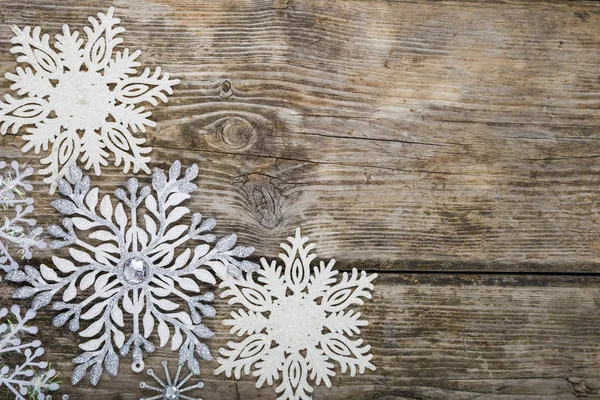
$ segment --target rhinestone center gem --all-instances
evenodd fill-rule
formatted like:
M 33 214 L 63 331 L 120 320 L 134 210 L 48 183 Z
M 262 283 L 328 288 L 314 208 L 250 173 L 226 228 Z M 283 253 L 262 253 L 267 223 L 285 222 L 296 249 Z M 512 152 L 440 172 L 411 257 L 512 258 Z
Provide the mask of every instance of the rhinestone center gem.
M 127 283 L 131 285 L 136 285 L 140 284 L 145 281 L 148 276 L 150 272 L 150 266 L 148 262 L 143 258 L 138 256 L 134 256 L 126 260 L 123 264 L 123 280 Z
M 177 400 L 180 398 L 179 395 L 180 392 L 178 388 L 172 385 L 167 385 L 169 386 L 166 386 L 163 392 L 163 398 L 166 400 Z

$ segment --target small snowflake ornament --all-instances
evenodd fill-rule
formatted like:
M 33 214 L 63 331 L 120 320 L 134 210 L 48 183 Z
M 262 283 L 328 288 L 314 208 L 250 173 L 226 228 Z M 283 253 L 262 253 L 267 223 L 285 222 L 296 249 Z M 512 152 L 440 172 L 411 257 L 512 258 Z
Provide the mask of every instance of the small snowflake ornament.
M 175 375 L 172 381 L 168 368 L 168 363 L 164 359 L 161 363 L 165 372 L 166 383 L 161 380 L 154 372 L 151 368 L 147 370 L 147 374 L 153 378 L 161 386 L 159 387 L 151 386 L 142 381 L 139 385 L 141 389 L 150 390 L 161 393 L 160 394 L 147 398 L 140 398 L 140 400 L 203 400 L 200 398 L 190 397 L 183 393 L 196 389 L 204 388 L 204 383 L 200 381 L 193 385 L 185 386 L 188 381 L 195 375 L 192 371 L 179 382 L 181 371 L 184 365 L 180 363 L 178 367 Z
M 242 370 L 247 375 L 254 365 L 253 375 L 259 378 L 255 386 L 260 387 L 266 382 L 270 385 L 281 377 L 281 384 L 274 389 L 280 394 L 278 400 L 310 400 L 313 389 L 308 382 L 309 377 L 317 386 L 323 381 L 327 387 L 331 387 L 330 377 L 335 375 L 333 360 L 339 364 L 343 374 L 349 369 L 352 376 L 358 372 L 362 374 L 367 368 L 375 371 L 369 345 L 363 345 L 363 339 L 351 340 L 352 336 L 360 333 L 360 328 L 369 322 L 360 319 L 360 313 L 348 308 L 353 305 L 363 305 L 363 298 L 370 299 L 376 274 L 368 275 L 353 268 L 352 274 L 343 273 L 340 281 L 336 279 L 337 271 L 333 269 L 335 260 L 330 260 L 326 265 L 322 260 L 318 266 L 310 267 L 317 255 L 312 252 L 315 244 L 307 244 L 308 238 L 302 236 L 298 227 L 295 237 L 288 237 L 289 243 L 280 244 L 286 253 L 278 255 L 283 262 L 283 268 L 274 261 L 269 264 L 265 259 L 261 259 L 262 267 L 258 272 L 258 285 L 249 274 L 242 280 L 225 280 L 220 286 L 225 289 L 221 296 L 230 297 L 229 304 L 240 304 L 247 309 L 231 313 L 232 319 L 223 322 L 231 327 L 230 333 L 249 336 L 241 342 L 228 342 L 228 348 L 219 349 L 223 357 L 216 360 L 221 364 L 214 374 L 224 373 L 229 377 L 234 374 L 236 379 L 240 379 Z
M 139 104 L 149 103 L 156 107 L 160 101 L 167 102 L 167 94 L 172 94 L 172 87 L 180 82 L 171 78 L 158 67 L 152 72 L 148 67 L 138 76 L 136 68 L 141 65 L 137 60 L 141 53 L 138 49 L 130 54 L 129 49 L 113 52 L 124 40 L 118 36 L 126 30 L 119 26 L 120 19 L 113 17 L 114 10 L 111 6 L 106 14 L 98 13 L 97 18 L 89 17 L 90 27 L 84 27 L 85 41 L 78 31 L 73 31 L 65 24 L 52 47 L 47 34 L 41 35 L 41 27 L 12 27 L 13 33 L 11 53 L 17 54 L 17 62 L 28 65 L 24 68 L 18 67 L 15 74 L 7 73 L 6 78 L 14 82 L 11 87 L 20 97 L 5 96 L 5 102 L 0 101 L 0 133 L 4 135 L 10 130 L 15 135 L 23 125 L 29 125 L 23 137 L 26 142 L 22 149 L 23 153 L 32 150 L 37 154 L 50 148 L 50 154 L 40 161 L 48 166 L 38 172 L 47 176 L 43 181 L 50 184 L 50 193 L 54 193 L 58 180 L 67 175 L 69 167 L 80 159 L 87 169 L 93 168 L 97 176 L 101 173 L 101 166 L 107 166 L 109 153 L 113 153 L 116 167 L 122 164 L 125 174 L 132 168 L 134 173 L 140 170 L 151 173 L 147 165 L 151 148 L 143 146 L 146 140 L 135 133 L 157 125 L 149 118 L 152 114 Z
M 68 323 L 69 328 L 88 340 L 79 346 L 84 351 L 72 361 L 78 364 L 72 376 L 73 385 L 79 382 L 90 368 L 91 384 L 97 384 L 104 369 L 112 376 L 117 375 L 119 364 L 118 352 L 122 357 L 132 352 L 132 369 L 138 373 L 144 368 L 143 351 L 151 352 L 156 348 L 150 334 L 157 331 L 161 348 L 171 340 L 171 350 L 179 350 L 179 363 L 186 362 L 191 371 L 199 373 L 199 364 L 196 358 L 211 359 L 210 352 L 201 340 L 212 336 L 212 332 L 201 322 L 201 315 L 212 317 L 216 312 L 209 304 L 215 296 L 210 292 L 201 292 L 198 282 L 213 284 L 229 275 L 240 276 L 243 271 L 254 271 L 259 266 L 243 259 L 255 250 L 250 247 L 235 246 L 237 238 L 233 233 L 210 246 L 217 238 L 210 232 L 217 223 L 214 219 L 202 220 L 200 213 L 192 213 L 190 225 L 181 222 L 191 211 L 181 205 L 198 187 L 192 182 L 199 170 L 194 163 L 182 176 L 180 163 L 176 160 L 167 175 L 160 169 L 153 170 L 152 187 L 140 188 L 137 179 L 131 178 L 127 184 L 127 190 L 117 189 L 114 196 L 119 200 L 115 205 L 108 194 L 99 201 L 99 188 L 90 189 L 90 180 L 74 165 L 69 172 L 73 186 L 63 179 L 58 184 L 59 191 L 68 199 L 55 200 L 52 204 L 60 213 L 70 216 L 62 220 L 62 227 L 53 224 L 47 231 L 57 239 L 49 244 L 54 249 L 69 245 L 71 259 L 52 257 L 54 268 L 42 264 L 39 270 L 29 267 L 6 274 L 7 280 L 30 284 L 17 289 L 14 298 L 33 298 L 33 309 L 45 306 L 61 291 L 63 301 L 54 301 L 53 308 L 61 312 L 53 320 L 55 327 Z M 90 325 L 80 331 L 80 321 Z
M 16 161 L 12 161 L 9 167 L 5 161 L 0 161 L 0 214 L 3 218 L 0 222 L 0 269 L 6 272 L 17 269 L 19 265 L 18 260 L 23 259 L 29 260 L 32 256 L 32 249 L 37 248 L 41 249 L 47 246 L 39 237 L 43 231 L 41 227 L 36 227 L 36 220 L 30 217 L 34 210 L 33 199 L 27 196 L 27 192 L 32 191 L 32 186 L 26 179 L 33 174 L 33 168 L 21 168 Z
M 28 336 L 37 334 L 38 328 L 27 324 L 36 316 L 35 310 L 28 310 L 23 316 L 18 305 L 12 305 L 10 309 L 4 308 L 0 309 L 0 348 L 0 390 L 7 390 L 16 400 L 25 400 L 29 399 L 44 400 L 52 398 L 44 393 L 57 390 L 59 386 L 55 381 L 55 370 L 50 368 L 47 362 L 39 360 L 44 353 L 40 340 L 31 340 Z M 11 366 L 12 357 L 16 357 L 17 362 Z

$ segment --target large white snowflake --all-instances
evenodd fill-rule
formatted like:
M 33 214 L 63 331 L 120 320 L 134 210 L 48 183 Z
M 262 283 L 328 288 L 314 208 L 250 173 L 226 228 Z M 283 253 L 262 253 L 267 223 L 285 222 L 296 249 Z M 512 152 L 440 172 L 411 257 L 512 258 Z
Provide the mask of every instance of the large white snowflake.
M 161 75 L 160 66 L 153 73 L 148 67 L 138 76 L 134 76 L 140 64 L 137 60 L 141 53 L 138 49 L 131 53 L 126 49 L 114 52 L 115 47 L 121 44 L 123 39 L 117 36 L 126 30 L 118 26 L 120 19 L 113 17 L 114 10 L 111 6 L 106 14 L 97 13 L 98 18 L 89 17 L 90 27 L 83 27 L 87 38 L 85 44 L 78 31 L 71 31 L 68 25 L 63 25 L 62 34 L 56 35 L 54 46 L 50 46 L 48 33 L 41 35 L 41 27 L 19 29 L 14 25 L 11 52 L 18 55 L 17 62 L 29 65 L 24 68 L 18 67 L 15 74 L 7 73 L 6 78 L 14 82 L 10 88 L 22 97 L 15 98 L 7 94 L 4 102 L 0 101 L 0 133 L 6 134 L 10 128 L 15 135 L 22 125 L 29 125 L 23 138 L 27 142 L 22 149 L 23 153 L 33 149 L 37 155 L 51 146 L 50 154 L 40 161 L 48 166 L 38 172 L 43 175 L 50 175 L 43 182 L 51 184 L 50 193 L 54 193 L 58 180 L 68 174 L 68 168 L 80 158 L 86 169 L 93 168 L 97 176 L 101 173 L 101 166 L 108 166 L 109 151 L 114 154 L 116 167 L 122 164 L 125 173 L 132 167 L 134 173 L 140 170 L 150 173 L 148 166 L 150 147 L 144 147 L 145 139 L 134 135 L 137 131 L 145 132 L 147 127 L 157 126 L 150 118 L 151 112 L 138 104 L 146 102 L 156 106 L 160 100 L 167 102 L 167 94 L 172 94 L 172 86 L 180 82 L 176 79 L 170 80 L 168 74 Z
M 255 250 L 250 247 L 235 246 L 237 238 L 234 233 L 217 241 L 213 248 L 208 245 L 217 239 L 211 232 L 217 222 L 213 219 L 202 220 L 199 213 L 191 214 L 191 224 L 182 224 L 181 220 L 191 211 L 180 205 L 198 187 L 192 182 L 199 170 L 194 163 L 181 177 L 181 165 L 177 160 L 171 167 L 167 175 L 160 169 L 153 170 L 152 187 L 139 188 L 138 180 L 131 178 L 127 184 L 127 191 L 118 188 L 114 194 L 120 200 L 115 206 L 107 194 L 99 202 L 99 188 L 90 189 L 90 179 L 72 165 L 70 173 L 73 186 L 63 179 L 58 184 L 59 191 L 69 199 L 56 200 L 51 204 L 60 212 L 69 216 L 62 221 L 63 228 L 53 224 L 47 231 L 57 239 L 49 244 L 54 249 L 70 244 L 69 252 L 72 260 L 53 256 L 54 268 L 44 265 L 38 270 L 31 267 L 7 273 L 6 280 L 29 283 L 13 292 L 16 299 L 34 297 L 32 307 L 37 309 L 49 303 L 55 295 L 62 291 L 62 301 L 54 301 L 53 308 L 61 312 L 54 319 L 53 324 L 60 327 L 67 322 L 71 331 L 80 331 L 80 320 L 90 324 L 78 334 L 89 340 L 79 345 L 83 352 L 73 360 L 77 365 L 71 380 L 75 385 L 90 369 L 90 380 L 95 386 L 104 370 L 115 377 L 119 366 L 117 351 L 123 356 L 132 351 L 132 369 L 138 373 L 144 368 L 143 351 L 152 352 L 156 346 L 149 338 L 155 330 L 163 347 L 171 340 L 171 350 L 179 350 L 179 363 L 186 362 L 191 371 L 199 373 L 199 365 L 195 353 L 202 359 L 211 359 L 208 347 L 200 341 L 213 335 L 201 321 L 201 315 L 212 317 L 216 312 L 209 304 L 213 299 L 212 291 L 202 293 L 198 282 L 216 284 L 215 275 L 221 279 L 257 269 L 257 265 L 244 259 Z M 187 304 L 187 310 L 181 308 L 182 304 Z M 126 328 L 131 333 L 126 338 Z
M 27 196 L 27 192 L 32 191 L 32 186 L 26 179 L 33 174 L 33 168 L 21 168 L 16 161 L 11 161 L 10 166 L 4 161 L 0 161 L 0 269 L 7 272 L 18 268 L 20 259 L 31 259 L 33 248 L 45 248 L 46 244 L 40 237 L 43 230 L 41 227 L 36 227 L 36 220 L 30 217 L 34 210 L 33 199 Z
M 363 345 L 363 339 L 351 340 L 352 335 L 360 333 L 360 327 L 368 325 L 367 320 L 360 320 L 360 313 L 348 308 L 352 305 L 363 305 L 363 298 L 370 299 L 376 274 L 368 275 L 353 268 L 351 276 L 344 272 L 339 283 L 334 277 L 339 273 L 333 269 L 335 260 L 331 259 L 326 265 L 322 260 L 311 276 L 311 262 L 317 257 L 312 251 L 315 244 L 307 244 L 308 238 L 302 236 L 298 227 L 295 237 L 288 237 L 289 243 L 280 244 L 286 253 L 278 255 L 284 264 L 283 269 L 273 260 L 270 264 L 263 258 L 258 280 L 262 285 L 255 282 L 249 273 L 243 280 L 224 280 L 221 285 L 225 290 L 221 296 L 230 297 L 229 304 L 239 303 L 247 309 L 231 313 L 233 319 L 224 321 L 224 325 L 231 325 L 231 334 L 250 335 L 241 342 L 228 342 L 228 348 L 219 349 L 223 358 L 218 358 L 219 366 L 215 374 L 223 372 L 229 377 L 234 374 L 236 379 L 240 379 L 242 370 L 247 375 L 255 366 L 253 375 L 259 378 L 255 386 L 260 387 L 266 382 L 270 385 L 281 376 L 281 384 L 274 389 L 280 394 L 278 400 L 310 400 L 313 389 L 308 382 L 309 377 L 318 385 L 322 382 L 331 387 L 330 377 L 335 375 L 333 361 L 339 363 L 343 374 L 349 369 L 353 377 L 357 371 L 363 374 L 366 368 L 376 369 L 371 362 L 370 345 Z
M 4 387 L 15 399 L 20 400 L 32 399 L 43 400 L 52 397 L 44 393 L 57 390 L 59 386 L 55 379 L 55 370 L 49 367 L 48 363 L 39 359 L 44 353 L 40 340 L 32 340 L 27 336 L 37 334 L 38 328 L 28 324 L 36 315 L 35 310 L 28 310 L 23 316 L 18 305 L 12 305 L 9 312 L 8 308 L 0 309 L 0 337 L 0 391 Z

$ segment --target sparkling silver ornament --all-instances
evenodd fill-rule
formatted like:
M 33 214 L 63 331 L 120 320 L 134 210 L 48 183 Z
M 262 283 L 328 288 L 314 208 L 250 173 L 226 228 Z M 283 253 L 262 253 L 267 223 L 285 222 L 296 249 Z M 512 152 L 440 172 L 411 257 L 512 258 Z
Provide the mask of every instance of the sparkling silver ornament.
M 136 285 L 142 283 L 146 278 L 150 276 L 149 271 L 150 268 L 149 263 L 140 257 L 133 257 L 126 260 L 123 264 L 123 277 L 126 283 L 132 285 Z
M 29 310 L 22 316 L 19 305 L 13 305 L 9 308 L 0 308 L 0 356 L 3 362 L 0 366 L 0 391 L 8 394 L 9 398 L 20 400 L 34 399 L 39 400 L 50 400 L 51 396 L 45 393 L 57 390 L 59 385 L 55 380 L 56 371 L 50 367 L 48 362 L 39 360 L 44 353 L 40 340 L 32 340 L 28 337 L 38 332 L 38 328 L 28 324 L 36 315 L 35 310 Z M 7 360 L 13 360 L 12 365 Z M 16 356 L 16 358 L 8 356 Z
M 183 393 L 196 389 L 204 388 L 204 383 L 200 381 L 193 385 L 185 386 L 186 383 L 196 374 L 191 372 L 184 378 L 180 380 L 181 371 L 184 365 L 179 362 L 176 374 L 172 380 L 168 368 L 168 362 L 164 360 L 160 363 L 163 367 L 165 375 L 165 381 L 161 380 L 154 372 L 151 368 L 147 370 L 147 374 L 152 377 L 161 386 L 159 387 L 151 386 L 142 381 L 139 385 L 141 389 L 156 391 L 160 393 L 152 397 L 140 398 L 140 400 L 202 400 L 201 398 L 191 397 Z
M 57 239 L 49 244 L 54 249 L 69 245 L 70 259 L 53 256 L 53 267 L 42 264 L 39 270 L 32 268 L 7 274 L 6 279 L 25 284 L 14 292 L 14 298 L 33 298 L 32 307 L 37 309 L 50 303 L 54 297 L 62 293 L 62 301 L 54 301 L 53 308 L 60 312 L 53 320 L 55 327 L 68 323 L 69 329 L 89 340 L 79 345 L 83 352 L 73 360 L 77 365 L 72 376 L 73 385 L 89 373 L 91 384 L 96 385 L 105 369 L 112 377 L 118 374 L 119 356 L 132 355 L 132 369 L 139 373 L 144 367 L 143 352 L 153 352 L 156 344 L 151 336 L 156 331 L 161 348 L 171 341 L 171 350 L 179 350 L 179 363 L 186 363 L 191 371 L 199 373 L 199 359 L 210 359 L 211 355 L 203 340 L 214 335 L 202 322 L 202 316 L 214 317 L 215 311 L 210 304 L 214 297 L 213 292 L 202 292 L 198 283 L 216 285 L 216 278 L 239 277 L 243 271 L 250 272 L 258 269 L 257 265 L 244 259 L 255 250 L 250 247 L 236 246 L 237 237 L 234 233 L 219 240 L 210 232 L 217 223 L 214 219 L 202 220 L 200 213 L 192 213 L 190 225 L 180 223 L 191 210 L 181 205 L 197 188 L 193 182 L 199 170 L 194 164 L 182 174 L 180 162 L 176 160 L 167 173 L 155 168 L 151 187 L 140 188 L 137 179 L 131 178 L 127 184 L 127 191 L 120 188 L 114 193 L 118 201 L 115 205 L 107 194 L 99 202 L 99 188 L 90 189 L 90 180 L 74 165 L 70 171 L 71 186 L 65 179 L 58 183 L 59 192 L 67 198 L 56 200 L 51 204 L 60 212 L 69 216 L 62 220 L 62 227 L 53 224 L 47 231 Z M 86 328 L 80 331 L 80 322 L 86 323 Z
M 15 161 L 11 161 L 10 166 L 4 161 L 0 161 L 0 270 L 6 272 L 18 269 L 20 259 L 29 260 L 32 256 L 32 249 L 37 248 L 42 249 L 46 247 L 46 243 L 39 237 L 44 230 L 36 225 L 36 220 L 30 217 L 34 210 L 34 200 L 26 195 L 33 187 L 26 179 L 33 174 L 33 168 L 23 168 Z

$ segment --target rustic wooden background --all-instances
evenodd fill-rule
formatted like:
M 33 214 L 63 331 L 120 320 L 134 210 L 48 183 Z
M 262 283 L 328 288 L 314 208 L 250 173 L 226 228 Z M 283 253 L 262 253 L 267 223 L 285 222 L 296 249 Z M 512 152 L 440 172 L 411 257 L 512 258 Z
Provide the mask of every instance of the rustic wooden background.
M 54 37 L 64 22 L 78 29 L 87 23 L 87 17 L 114 5 L 126 29 L 124 46 L 142 50 L 142 63 L 160 66 L 182 81 L 167 104 L 153 110 L 158 127 L 148 133 L 155 166 L 167 167 L 173 159 L 200 164 L 199 192 L 187 206 L 219 220 L 218 233 L 239 232 L 241 243 L 255 245 L 258 255 L 276 257 L 279 244 L 298 226 L 316 242 L 320 258 L 335 257 L 341 270 L 357 267 L 379 273 L 373 300 L 360 309 L 371 322 L 362 335 L 372 345 L 377 371 L 353 378 L 338 373 L 332 390 L 316 387 L 314 399 L 482 399 L 503 400 L 600 398 L 600 189 L 600 3 L 567 1 L 349 1 L 267 0 L 261 1 L 137 0 L 125 1 L 1 0 L 0 5 L 0 73 L 14 70 L 17 64 L 10 52 L 11 25 L 41 25 Z M 95 390 L 85 380 L 75 387 L 68 384 L 79 337 L 49 324 L 54 311 L 44 309 L 37 320 L 48 355 L 65 382 L 62 389 L 74 399 L 132 399 L 142 396 L 137 383 L 148 378 L 133 373 L 124 358 L 119 378 L 104 376 Z M 255 388 L 253 377 L 236 381 L 212 375 L 216 362 L 203 363 L 204 390 L 196 392 L 206 400 L 275 399 L 273 387 Z M 42 180 L 36 177 L 35 198 L 41 224 L 59 220 Z M 38 164 L 36 155 L 21 155 L 22 138 L 11 135 L 0 138 L 0 156 Z M 215 350 L 226 342 L 229 333 L 218 322 L 229 313 L 221 301 L 216 318 L 207 322 L 217 335 L 209 344 Z M 114 166 L 92 181 L 108 193 L 127 179 Z M 158 350 L 145 364 L 157 366 L 164 357 L 174 361 L 177 354 Z M 0 303 L 8 303 L 11 285 L 0 286 Z M 33 264 L 49 259 L 49 251 L 38 252 Z M 0 93 L 9 92 L 9 81 L 1 78 Z

